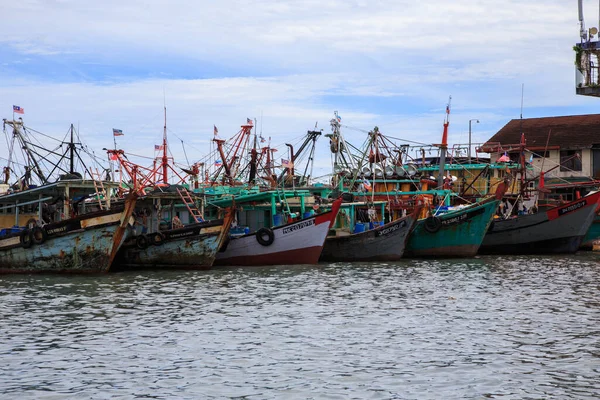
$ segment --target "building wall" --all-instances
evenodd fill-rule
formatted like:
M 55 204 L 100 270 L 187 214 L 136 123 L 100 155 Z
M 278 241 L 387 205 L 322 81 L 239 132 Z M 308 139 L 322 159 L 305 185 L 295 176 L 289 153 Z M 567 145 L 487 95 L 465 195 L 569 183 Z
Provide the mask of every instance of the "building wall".
M 581 155 L 582 171 L 561 171 L 560 166 L 545 175 L 546 178 L 556 178 L 579 177 L 588 177 L 592 176 L 593 166 L 593 160 L 592 151 L 589 149 L 581 149 Z M 533 166 L 536 175 L 538 175 L 541 170 L 547 171 L 552 168 L 558 166 L 560 163 L 560 150 L 549 150 L 549 157 L 546 158 L 540 157 L 533 158 L 531 165 Z M 496 160 L 504 153 L 494 153 L 490 156 L 492 160 Z M 525 156 L 526 161 L 529 162 L 531 153 L 527 152 Z

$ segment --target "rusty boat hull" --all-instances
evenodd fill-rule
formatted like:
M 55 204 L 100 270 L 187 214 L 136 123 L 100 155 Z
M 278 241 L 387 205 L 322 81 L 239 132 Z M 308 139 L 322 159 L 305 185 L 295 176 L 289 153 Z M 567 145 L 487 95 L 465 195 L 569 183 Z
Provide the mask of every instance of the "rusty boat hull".
M 231 217 L 227 216 L 225 219 L 191 224 L 182 228 L 160 231 L 160 241 L 153 239 L 157 233 L 145 235 L 146 240 L 140 240 L 140 236 L 133 237 L 122 246 L 114 266 L 120 270 L 127 269 L 155 268 L 162 269 L 207 269 L 212 266 L 218 251 L 226 237 L 231 223 Z
M 112 210 L 95 212 L 58 222 L 0 237 L 0 273 L 104 273 L 109 270 L 118 249 L 126 237 L 126 227 L 130 209 L 121 207 Z M 36 240 L 32 239 L 34 232 Z

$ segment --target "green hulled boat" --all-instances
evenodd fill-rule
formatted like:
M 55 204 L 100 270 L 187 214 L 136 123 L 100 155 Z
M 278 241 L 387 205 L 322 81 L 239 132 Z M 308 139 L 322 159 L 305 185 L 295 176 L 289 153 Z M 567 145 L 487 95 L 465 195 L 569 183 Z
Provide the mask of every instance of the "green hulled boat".
M 457 208 L 417 221 L 415 228 L 409 237 L 404 256 L 411 257 L 472 257 L 476 254 L 491 223 L 499 203 L 496 199 L 492 198 L 469 206 Z

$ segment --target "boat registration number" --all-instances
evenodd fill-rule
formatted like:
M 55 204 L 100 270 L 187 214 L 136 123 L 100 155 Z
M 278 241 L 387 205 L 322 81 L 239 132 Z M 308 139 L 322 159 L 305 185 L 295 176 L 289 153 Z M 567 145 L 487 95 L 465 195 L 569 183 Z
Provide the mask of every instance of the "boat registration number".
M 583 207 L 587 204 L 587 203 L 586 199 L 582 201 L 578 202 L 565 207 L 559 209 L 558 211 L 558 215 L 560 216 L 574 211 Z
M 393 232 L 406 226 L 406 221 L 404 220 L 393 225 L 381 230 L 375 232 L 376 237 L 387 235 Z
M 287 227 L 282 230 L 282 233 L 285 234 L 291 233 L 309 226 L 315 225 L 315 220 L 314 218 L 307 221 L 304 221 Z
M 441 220 L 442 225 L 444 226 L 448 226 L 456 224 L 461 223 L 474 217 L 477 215 L 481 214 L 484 212 L 484 208 L 479 208 L 479 209 L 468 212 L 458 216 L 443 220 Z

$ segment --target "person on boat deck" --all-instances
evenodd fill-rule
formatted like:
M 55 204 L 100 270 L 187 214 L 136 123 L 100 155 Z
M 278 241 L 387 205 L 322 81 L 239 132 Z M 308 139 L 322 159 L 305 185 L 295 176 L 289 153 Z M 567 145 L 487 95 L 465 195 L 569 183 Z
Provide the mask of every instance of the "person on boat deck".
M 449 174 L 444 177 L 443 189 L 451 189 L 453 185 L 453 182 L 451 177 Z
M 178 212 L 174 217 L 172 221 L 173 230 L 174 229 L 175 229 L 183 227 L 183 223 L 181 221 L 179 217 L 179 216 Z
M 504 217 L 505 207 L 506 207 L 504 201 L 500 202 L 499 206 L 498 206 L 496 214 L 500 217 Z

